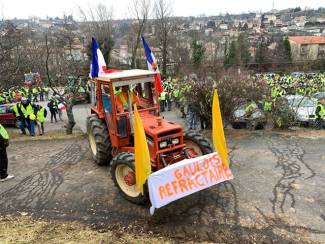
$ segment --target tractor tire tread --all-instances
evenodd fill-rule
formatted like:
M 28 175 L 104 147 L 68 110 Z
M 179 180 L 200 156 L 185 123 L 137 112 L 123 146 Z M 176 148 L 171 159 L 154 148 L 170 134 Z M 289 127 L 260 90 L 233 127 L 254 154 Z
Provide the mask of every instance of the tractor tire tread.
M 115 186 L 119 189 L 119 193 L 120 193 L 122 197 L 131 202 L 140 205 L 142 205 L 147 203 L 149 198 L 148 199 L 148 194 L 146 189 L 147 185 L 144 186 L 145 191 L 145 195 L 140 195 L 137 197 L 133 197 L 129 196 L 121 190 L 116 179 L 115 174 L 116 167 L 120 164 L 125 164 L 129 167 L 135 171 L 135 169 L 134 154 L 130 153 L 122 152 L 117 155 L 112 159 L 111 170 L 111 176 Z
M 184 132 L 184 139 L 188 138 L 191 139 L 197 143 L 201 148 L 204 154 L 208 154 L 213 152 L 215 151 L 210 141 L 201 134 L 197 132 L 190 130 Z
M 92 155 L 98 165 L 102 165 L 109 164 L 109 163 L 112 158 L 111 152 L 112 150 L 112 146 L 109 138 L 108 131 L 104 122 L 97 117 L 97 115 L 90 115 L 87 119 L 87 130 L 88 134 L 92 132 L 96 146 L 97 151 L 96 155 Z

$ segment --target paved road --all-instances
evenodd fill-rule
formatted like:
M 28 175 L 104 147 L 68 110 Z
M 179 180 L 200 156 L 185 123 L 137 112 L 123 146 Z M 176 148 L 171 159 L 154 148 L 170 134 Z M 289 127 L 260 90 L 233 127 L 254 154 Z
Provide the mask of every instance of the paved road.
M 17 214 L 25 212 L 36 217 L 82 221 L 99 228 L 116 228 L 116 226 L 125 226 L 131 231 L 150 231 L 175 238 L 229 243 L 250 241 L 255 242 L 278 243 L 316 241 L 325 242 L 325 166 L 324 139 L 308 139 L 276 135 L 265 132 L 254 132 L 232 131 L 227 134 L 233 171 L 235 177 L 233 181 L 218 185 L 173 203 L 157 211 L 154 217 L 149 216 L 148 206 L 136 206 L 123 199 L 113 185 L 109 172 L 109 167 L 99 167 L 93 164 L 86 139 L 37 141 L 33 141 L 27 144 L 23 142 L 13 142 L 9 148 L 10 171 L 17 175 L 14 180 L 0 184 L 0 214 L 10 213 Z

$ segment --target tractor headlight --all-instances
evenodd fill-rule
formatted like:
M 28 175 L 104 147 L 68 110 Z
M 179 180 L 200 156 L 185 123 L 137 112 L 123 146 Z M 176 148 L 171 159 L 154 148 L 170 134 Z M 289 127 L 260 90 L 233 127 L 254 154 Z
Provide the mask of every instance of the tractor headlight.
M 167 147 L 167 141 L 164 141 L 160 142 L 159 146 L 161 150 L 162 149 Z
M 173 138 L 171 142 L 172 142 L 173 145 L 175 145 L 179 144 L 180 140 L 179 142 L 179 138 Z

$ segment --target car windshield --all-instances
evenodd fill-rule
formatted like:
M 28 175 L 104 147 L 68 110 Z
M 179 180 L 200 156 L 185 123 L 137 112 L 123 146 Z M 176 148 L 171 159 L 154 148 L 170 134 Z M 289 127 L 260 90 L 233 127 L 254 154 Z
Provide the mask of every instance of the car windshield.
M 7 108 L 3 106 L 1 106 L 0 109 L 0 113 L 3 114 L 7 112 Z
M 325 92 L 320 92 L 322 93 L 318 93 L 314 96 L 316 99 L 320 99 L 325 98 Z
M 304 98 L 298 97 L 300 98 L 292 98 L 288 99 L 289 105 L 293 107 L 311 107 L 315 106 L 315 102 L 314 101 L 310 99 L 305 97 Z

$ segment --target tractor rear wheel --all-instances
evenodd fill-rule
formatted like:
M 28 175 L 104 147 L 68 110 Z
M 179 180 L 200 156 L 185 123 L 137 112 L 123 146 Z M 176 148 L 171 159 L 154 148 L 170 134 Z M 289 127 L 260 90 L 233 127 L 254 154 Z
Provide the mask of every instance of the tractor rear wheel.
M 135 165 L 134 154 L 130 153 L 121 153 L 114 157 L 111 166 L 111 173 L 112 179 L 114 183 L 118 188 L 120 193 L 124 198 L 133 203 L 138 204 L 145 204 L 148 200 L 148 193 L 146 183 L 144 186 L 144 195 L 142 195 L 140 191 L 137 190 L 136 186 Z
M 112 148 L 107 128 L 105 123 L 96 116 L 98 115 L 92 115 L 87 118 L 87 129 L 88 139 L 91 151 L 93 158 L 96 162 L 98 165 L 102 165 L 109 164 L 109 163 L 112 158 Z
M 212 146 L 210 141 L 201 134 L 194 131 L 185 131 L 184 136 L 184 143 L 186 144 L 186 148 L 188 148 L 194 150 L 195 154 L 198 156 L 200 156 L 212 153 L 213 152 L 214 152 L 213 146 Z

